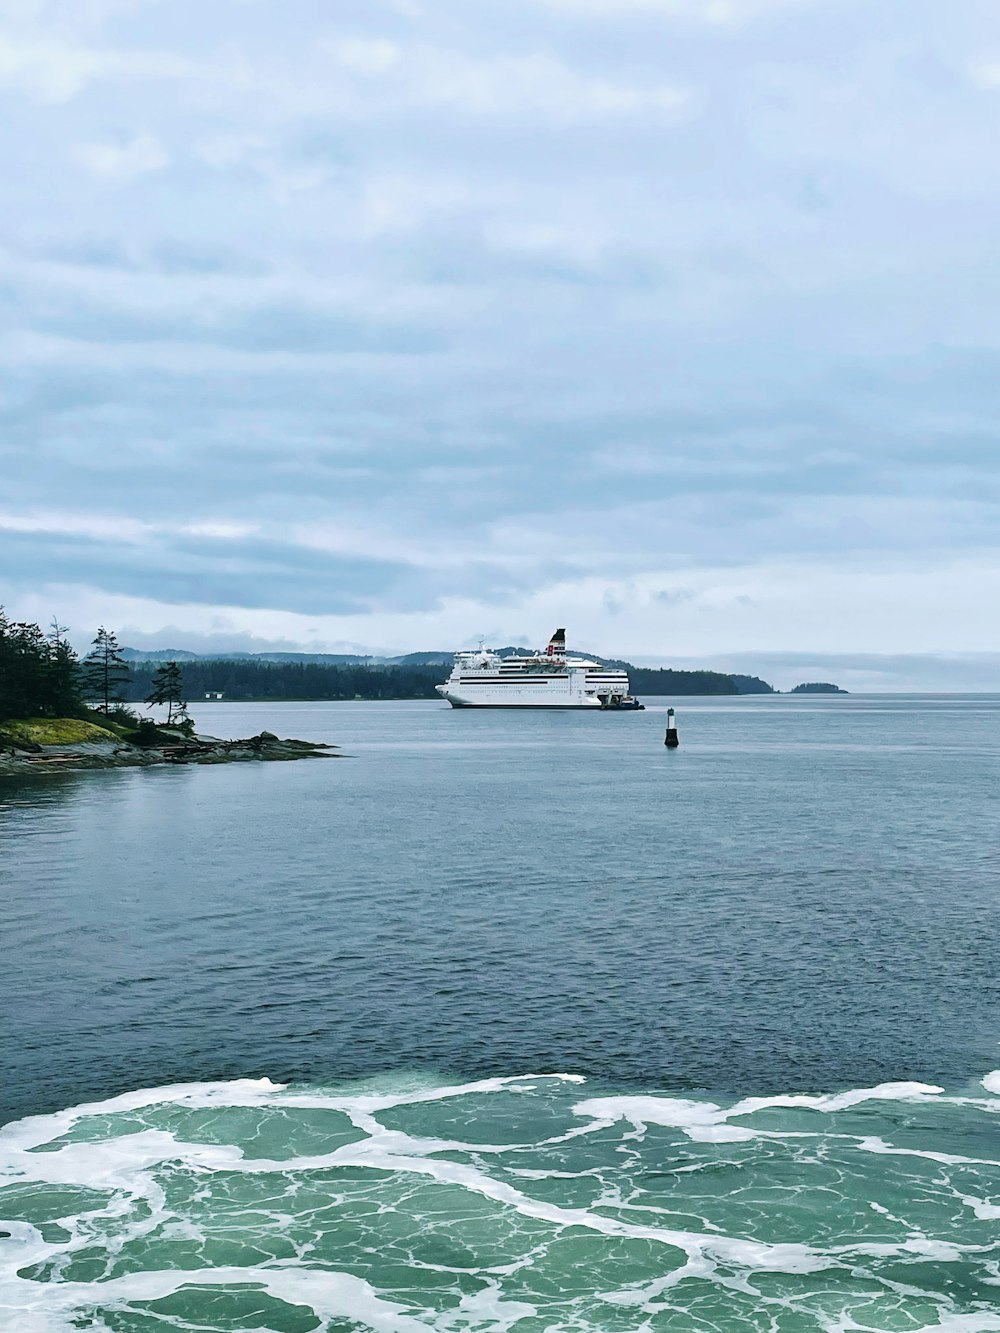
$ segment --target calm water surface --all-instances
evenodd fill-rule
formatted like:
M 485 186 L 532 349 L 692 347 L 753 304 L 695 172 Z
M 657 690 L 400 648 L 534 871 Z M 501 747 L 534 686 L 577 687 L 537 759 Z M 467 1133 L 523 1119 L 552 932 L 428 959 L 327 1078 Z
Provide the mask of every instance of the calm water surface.
M 273 732 L 339 743 L 350 757 L 335 761 L 59 775 L 0 785 L 4 1041 L 0 1050 L 0 1121 L 46 1114 L 0 1131 L 0 1299 L 17 1329 L 198 1330 L 623 1330 L 1000 1330 L 999 1246 L 1000 1016 L 1000 697 L 853 697 L 680 700 L 681 750 L 663 749 L 664 704 L 635 715 L 460 713 L 435 704 L 199 705 L 199 729 L 221 736 Z

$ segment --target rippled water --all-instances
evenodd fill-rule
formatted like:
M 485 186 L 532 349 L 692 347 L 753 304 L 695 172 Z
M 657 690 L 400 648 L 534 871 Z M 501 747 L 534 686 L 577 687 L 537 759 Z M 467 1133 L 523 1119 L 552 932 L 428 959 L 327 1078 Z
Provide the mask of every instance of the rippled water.
M 974 1155 L 995 1150 L 1000 1097 L 947 1098 L 920 1084 L 889 1085 L 842 1095 L 747 1099 L 724 1109 L 703 1101 L 636 1095 L 592 1097 L 574 1076 L 486 1081 L 452 1088 L 405 1080 L 371 1086 L 284 1091 L 267 1080 L 180 1086 L 18 1123 L 0 1132 L 0 1154 L 14 1182 L 2 1194 L 11 1235 L 0 1254 L 0 1301 L 28 1315 L 27 1329 L 94 1327 L 134 1333 L 173 1329 L 497 1330 L 617 1333 L 641 1329 L 1000 1329 L 996 1302 L 1000 1163 Z
M 345 761 L 68 775 L 0 786 L 5 1023 L 0 1120 L 26 1116 L 0 1133 L 0 1326 L 35 1330 L 452 1330 L 456 1333 L 649 1330 L 1000 1330 L 1000 1101 L 998 1000 L 1000 699 L 849 698 L 682 701 L 680 752 L 664 751 L 662 711 L 623 716 L 460 714 L 432 705 L 220 705 L 199 709 L 199 724 L 221 735 L 269 729 L 344 743 Z

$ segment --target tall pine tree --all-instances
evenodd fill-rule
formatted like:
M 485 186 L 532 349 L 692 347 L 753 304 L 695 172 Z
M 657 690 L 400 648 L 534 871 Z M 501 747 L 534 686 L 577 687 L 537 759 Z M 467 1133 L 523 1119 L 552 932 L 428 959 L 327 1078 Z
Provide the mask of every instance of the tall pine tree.
M 123 657 L 115 634 L 101 625 L 94 639 L 91 650 L 83 661 L 83 674 L 85 686 L 89 692 L 97 697 L 101 710 L 106 714 L 110 713 L 112 704 L 124 703 L 124 687 L 129 677 L 129 668 Z
M 57 618 L 53 617 L 48 638 L 48 691 L 50 710 L 54 716 L 63 717 L 72 716 L 80 707 L 79 685 L 80 667 L 77 654 L 65 636 L 69 628 L 59 625 Z
M 169 661 L 158 667 L 151 680 L 151 691 L 145 701 L 149 706 L 166 704 L 168 709 L 167 725 L 188 721 L 187 705 L 183 698 L 183 684 L 181 668 L 176 661 Z
M 19 675 L 16 662 L 17 652 L 14 623 L 10 621 L 2 607 L 0 607 L 0 720 L 13 719 L 23 715 L 19 710 L 22 702 Z

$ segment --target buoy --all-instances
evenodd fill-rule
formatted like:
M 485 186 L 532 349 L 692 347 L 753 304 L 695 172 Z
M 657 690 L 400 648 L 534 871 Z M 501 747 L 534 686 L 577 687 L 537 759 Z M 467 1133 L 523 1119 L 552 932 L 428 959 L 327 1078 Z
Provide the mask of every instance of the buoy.
M 664 743 L 667 748 L 677 748 L 679 744 L 678 734 L 676 726 L 675 711 L 672 707 L 667 709 L 667 724 Z

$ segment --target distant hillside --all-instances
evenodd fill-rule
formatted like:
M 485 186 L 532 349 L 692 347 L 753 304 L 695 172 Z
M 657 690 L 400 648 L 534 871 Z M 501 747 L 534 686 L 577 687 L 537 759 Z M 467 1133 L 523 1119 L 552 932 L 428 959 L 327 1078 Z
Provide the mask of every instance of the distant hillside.
M 233 660 L 245 660 L 281 664 L 342 665 L 357 665 L 377 663 L 386 660 L 364 655 L 338 654 L 273 653 L 248 654 L 237 654 Z
M 745 695 L 762 694 L 772 694 L 776 693 L 773 686 L 756 676 L 735 675 L 729 677 L 737 688 L 737 693 Z
M 184 689 L 190 702 L 211 694 L 220 694 L 229 700 L 267 700 L 438 699 L 434 686 L 446 679 L 454 654 L 450 652 L 419 652 L 392 659 L 332 654 L 280 653 L 238 653 L 203 656 L 184 650 L 126 651 L 132 671 L 128 697 L 133 701 L 143 700 L 150 691 L 155 666 L 166 660 L 177 660 L 183 665 Z M 580 651 L 573 655 L 587 656 L 605 666 L 627 669 L 633 694 L 645 696 L 739 695 L 775 693 L 770 685 L 759 678 L 715 672 L 641 668 L 619 659 L 609 659 Z M 512 647 L 499 650 L 502 655 L 526 655 L 526 649 Z
M 221 694 L 226 700 L 269 700 L 438 699 L 434 686 L 443 680 L 446 673 L 441 666 L 396 666 L 367 662 L 357 664 L 301 661 L 284 662 L 264 659 L 205 658 L 183 663 L 183 688 L 188 701 L 194 704 L 208 694 Z M 143 700 L 150 692 L 156 662 L 133 663 L 127 689 L 129 701 Z
M 711 671 L 681 671 L 669 669 L 654 669 L 629 667 L 629 680 L 632 693 L 639 696 L 663 696 L 667 697 L 701 695 L 735 695 L 740 693 L 731 676 Z
M 343 654 L 320 654 L 275 652 L 253 653 L 245 651 L 219 652 L 200 654 L 186 650 L 170 649 L 147 651 L 124 647 L 121 654 L 127 661 L 139 663 L 144 662 L 181 661 L 241 661 L 274 663 L 344 665 L 368 664 L 402 659 L 383 659 L 370 656 Z
M 121 655 L 127 662 L 156 662 L 197 660 L 198 654 L 186 650 L 176 649 L 166 649 L 146 651 L 126 647 L 121 649 Z
M 383 659 L 372 659 L 388 665 L 403 666 L 451 665 L 454 656 L 453 652 L 417 652 L 398 657 Z

